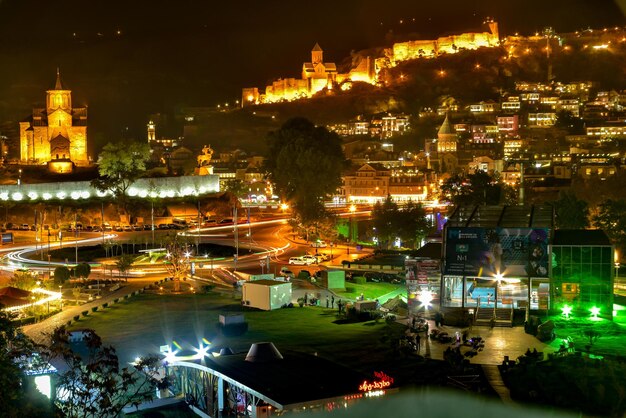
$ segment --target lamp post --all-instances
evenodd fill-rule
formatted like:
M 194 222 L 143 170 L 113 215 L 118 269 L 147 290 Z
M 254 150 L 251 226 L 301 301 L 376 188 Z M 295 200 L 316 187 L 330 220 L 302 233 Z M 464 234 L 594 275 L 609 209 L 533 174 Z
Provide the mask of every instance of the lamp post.
M 353 236 L 352 228 L 353 216 L 356 211 L 356 207 L 353 203 L 349 208 L 350 215 L 349 220 L 349 234 L 347 250 L 347 254 L 349 255 L 350 253 L 350 249 L 349 245 L 352 243 L 352 234 Z
M 499 272 L 495 274 L 496 284 L 494 295 L 494 304 L 493 313 L 495 319 L 496 313 L 497 303 L 499 295 L 499 287 L 500 283 L 504 276 L 500 273 Z
M 63 306 L 63 301 L 62 296 L 63 298 L 62 291 L 62 285 L 59 285 L 60 301 L 60 308 L 62 312 Z

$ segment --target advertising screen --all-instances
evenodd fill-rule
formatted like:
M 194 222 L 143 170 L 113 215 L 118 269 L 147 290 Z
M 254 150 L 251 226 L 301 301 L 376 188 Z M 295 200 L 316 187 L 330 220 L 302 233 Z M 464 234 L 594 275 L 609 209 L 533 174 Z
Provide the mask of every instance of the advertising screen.
M 499 273 L 507 277 L 548 277 L 548 252 L 549 230 L 545 228 L 489 228 L 467 227 L 452 227 L 447 229 L 446 236 L 446 247 L 444 275 L 487 277 L 492 277 Z

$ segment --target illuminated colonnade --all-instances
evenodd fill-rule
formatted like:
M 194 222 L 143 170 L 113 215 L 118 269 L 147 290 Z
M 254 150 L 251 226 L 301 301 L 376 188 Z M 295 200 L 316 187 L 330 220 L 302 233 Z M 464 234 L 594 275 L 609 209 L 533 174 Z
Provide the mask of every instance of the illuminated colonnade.
M 218 175 L 207 175 L 205 176 L 183 176 L 177 177 L 143 178 L 137 180 L 127 189 L 127 195 L 132 197 L 169 198 L 201 195 L 220 191 Z M 43 183 L 35 184 L 5 185 L 0 186 L 0 201 L 35 201 L 56 199 L 63 200 L 67 199 L 78 200 L 83 200 L 95 197 L 104 197 L 113 195 L 111 191 L 102 192 L 94 188 L 89 181 Z

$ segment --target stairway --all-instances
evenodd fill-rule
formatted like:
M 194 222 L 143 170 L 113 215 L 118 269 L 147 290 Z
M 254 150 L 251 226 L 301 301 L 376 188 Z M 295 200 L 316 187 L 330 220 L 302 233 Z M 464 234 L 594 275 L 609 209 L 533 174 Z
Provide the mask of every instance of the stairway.
M 495 326 L 504 327 L 512 327 L 513 323 L 513 308 L 499 308 L 495 310 Z M 479 326 L 491 326 L 491 321 L 494 316 L 494 308 L 478 308 L 475 314 L 474 325 Z

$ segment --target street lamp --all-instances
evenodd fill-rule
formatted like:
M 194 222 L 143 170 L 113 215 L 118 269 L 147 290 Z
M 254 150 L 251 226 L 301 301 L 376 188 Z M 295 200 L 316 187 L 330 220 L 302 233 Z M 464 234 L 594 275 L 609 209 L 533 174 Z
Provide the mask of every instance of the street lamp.
M 60 301 L 60 306 L 61 312 L 63 308 L 62 289 L 62 285 L 59 285 Z
M 496 314 L 497 302 L 499 294 L 499 288 L 501 280 L 503 280 L 503 274 L 499 272 L 495 274 L 496 285 L 494 297 L 494 319 Z
M 350 215 L 349 220 L 349 236 L 347 249 L 347 253 L 349 256 L 349 251 L 350 249 L 349 244 L 353 243 L 352 242 L 352 234 L 353 236 L 352 228 L 353 216 L 356 211 L 356 207 L 353 203 L 349 208 Z

